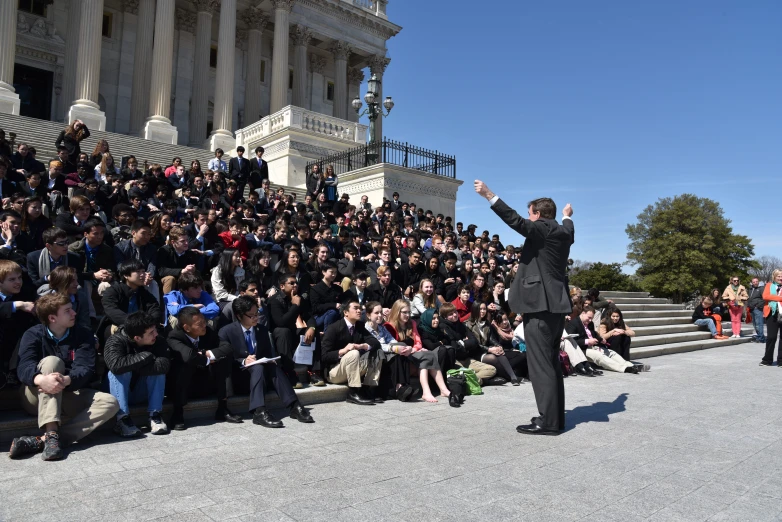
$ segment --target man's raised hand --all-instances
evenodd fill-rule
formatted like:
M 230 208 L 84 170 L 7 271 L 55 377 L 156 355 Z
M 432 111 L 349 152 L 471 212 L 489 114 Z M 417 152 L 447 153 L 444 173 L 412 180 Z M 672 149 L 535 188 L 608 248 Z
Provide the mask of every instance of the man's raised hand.
M 479 180 L 474 180 L 474 188 L 477 193 L 488 200 L 492 199 L 495 195 L 488 187 L 485 183 Z
M 569 203 L 564 207 L 563 211 L 563 215 L 566 217 L 570 217 L 573 215 L 573 211 L 572 207 L 570 203 Z

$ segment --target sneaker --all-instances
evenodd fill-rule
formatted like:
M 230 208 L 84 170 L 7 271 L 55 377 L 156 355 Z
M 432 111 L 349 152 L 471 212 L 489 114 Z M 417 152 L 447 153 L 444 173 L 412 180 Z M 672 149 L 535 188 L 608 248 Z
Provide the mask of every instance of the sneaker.
M 159 412 L 153 412 L 150 416 L 150 420 L 151 434 L 155 435 L 164 434 L 168 433 L 169 431 L 167 426 L 162 419 Z
M 321 387 L 326 386 L 324 379 L 320 376 L 314 373 L 310 373 L 310 383 L 312 386 Z
M 114 428 L 114 432 L 122 437 L 128 438 L 135 437 L 141 434 L 141 430 L 136 426 L 128 415 L 126 415 L 116 421 Z
M 42 459 L 45 461 L 59 460 L 63 457 L 62 450 L 60 446 L 58 433 L 53 431 L 46 433 L 42 455 Z
M 9 451 L 9 458 L 13 459 L 43 451 L 44 447 L 44 442 L 41 437 L 31 436 L 21 436 L 23 437 L 14 438 Z
M 304 384 L 299 381 L 298 381 L 294 384 L 293 389 L 297 390 L 304 389 Z
M 640 372 L 648 372 L 651 370 L 651 366 L 649 364 L 641 363 L 637 363 L 639 364 L 635 364 L 635 366 L 638 370 Z

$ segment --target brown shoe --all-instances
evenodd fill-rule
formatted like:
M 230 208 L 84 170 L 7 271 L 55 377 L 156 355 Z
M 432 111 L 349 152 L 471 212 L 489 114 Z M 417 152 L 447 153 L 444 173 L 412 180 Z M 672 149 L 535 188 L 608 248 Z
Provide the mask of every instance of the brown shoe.
M 721 335 L 718 335 L 713 338 L 716 340 L 725 340 L 730 339 L 730 337 Z

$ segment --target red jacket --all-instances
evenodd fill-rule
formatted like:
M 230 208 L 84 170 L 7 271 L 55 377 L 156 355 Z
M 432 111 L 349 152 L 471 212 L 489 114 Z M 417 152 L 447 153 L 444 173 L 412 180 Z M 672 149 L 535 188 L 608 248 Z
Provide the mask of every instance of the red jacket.
M 471 303 L 463 303 L 458 297 L 451 302 L 456 308 L 459 315 L 459 320 L 463 323 L 469 320 L 471 316 Z
M 227 230 L 217 235 L 222 241 L 226 248 L 231 248 L 239 250 L 242 260 L 246 261 L 249 254 L 249 247 L 246 239 L 243 234 L 238 241 L 234 239 L 230 231 Z

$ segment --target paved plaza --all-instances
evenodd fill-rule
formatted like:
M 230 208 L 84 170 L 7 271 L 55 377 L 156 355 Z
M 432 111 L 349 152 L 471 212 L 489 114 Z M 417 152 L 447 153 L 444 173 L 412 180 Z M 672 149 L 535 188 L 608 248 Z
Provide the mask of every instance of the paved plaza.
M 135 440 L 119 440 L 109 433 L 73 450 L 65 461 L 46 463 L 36 456 L 20 461 L 0 458 L 0 520 L 226 520 L 314 521 L 323 520 L 377 521 L 568 520 L 720 520 L 757 521 L 782 519 L 782 403 L 782 369 L 758 366 L 762 348 L 755 343 L 650 359 L 652 372 L 639 375 L 607 374 L 600 378 L 566 378 L 568 431 L 557 438 L 517 435 L 515 425 L 527 422 L 535 410 L 531 386 L 488 388 L 484 396 L 468 397 L 462 409 L 453 409 L 443 400 L 437 405 L 391 402 L 370 408 L 340 403 L 313 405 L 314 426 L 287 419 L 283 430 L 264 429 L 247 421 L 241 426 L 192 422 L 187 431 Z

